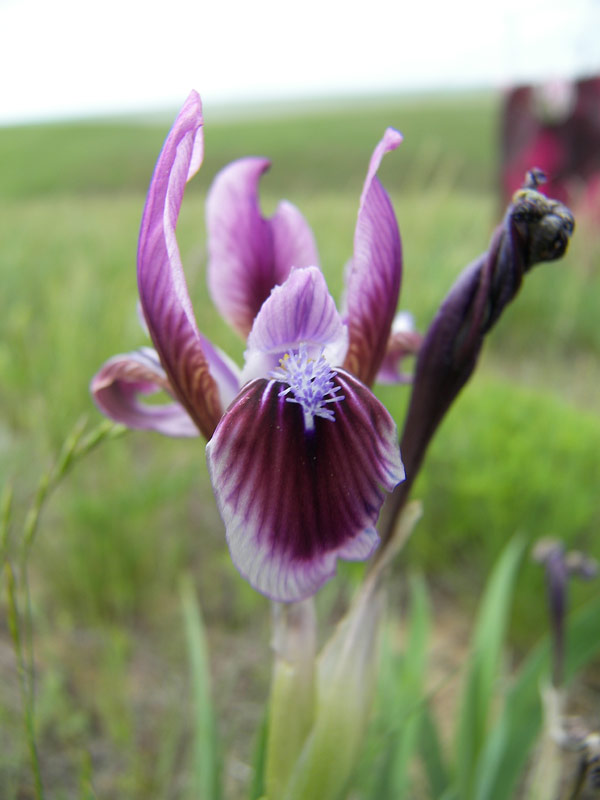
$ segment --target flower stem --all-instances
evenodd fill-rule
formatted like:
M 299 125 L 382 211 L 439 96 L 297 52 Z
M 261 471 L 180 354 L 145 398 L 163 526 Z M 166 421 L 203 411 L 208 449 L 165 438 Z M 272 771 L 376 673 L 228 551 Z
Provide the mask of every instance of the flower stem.
M 301 752 L 314 720 L 315 698 L 316 619 L 313 598 L 294 604 L 273 603 L 273 627 L 272 646 L 275 654 L 269 708 L 268 736 L 266 759 L 266 787 L 268 800 L 275 800 L 282 797 Z

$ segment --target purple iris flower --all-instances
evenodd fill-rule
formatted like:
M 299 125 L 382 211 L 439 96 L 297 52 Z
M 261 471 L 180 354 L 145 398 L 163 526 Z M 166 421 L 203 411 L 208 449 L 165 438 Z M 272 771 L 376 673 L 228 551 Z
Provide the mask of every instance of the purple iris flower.
M 234 564 L 256 589 L 274 599 L 287 602 L 310 596 L 335 573 L 337 559 L 361 560 L 369 557 L 380 542 L 374 527 L 386 492 L 405 478 L 394 421 L 369 389 L 385 359 L 400 288 L 402 258 L 400 236 L 391 203 L 376 175 L 383 156 L 401 143 L 400 133 L 388 128 L 372 155 L 360 203 L 354 241 L 354 255 L 348 271 L 345 313 L 339 314 L 321 273 L 312 232 L 297 208 L 281 202 L 272 218 L 262 218 L 257 196 L 258 182 L 270 163 L 257 157 L 238 160 L 218 174 L 207 199 L 207 225 L 209 245 L 208 282 L 213 300 L 225 319 L 248 341 L 242 370 L 198 331 L 187 289 L 174 233 L 186 182 L 199 170 L 203 153 L 203 122 L 199 95 L 192 91 L 177 118 L 160 155 L 147 195 L 138 248 L 138 282 L 142 313 L 156 350 L 146 348 L 108 360 L 90 384 L 96 405 L 108 416 L 133 428 L 150 429 L 171 436 L 205 435 L 209 471 Z M 174 400 L 163 406 L 143 404 L 139 396 L 164 389 Z

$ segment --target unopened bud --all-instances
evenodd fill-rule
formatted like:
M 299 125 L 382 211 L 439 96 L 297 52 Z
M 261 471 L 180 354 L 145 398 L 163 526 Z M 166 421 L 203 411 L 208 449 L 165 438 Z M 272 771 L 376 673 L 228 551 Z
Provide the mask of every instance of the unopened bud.
M 553 642 L 553 683 L 556 688 L 562 684 L 564 667 L 564 630 L 566 613 L 568 580 L 572 576 L 588 580 L 596 576 L 597 570 L 597 562 L 578 551 L 566 553 L 563 544 L 559 540 L 551 538 L 542 538 L 536 543 L 532 552 L 533 559 L 545 567 L 548 601 Z
M 395 489 L 384 508 L 381 530 L 383 540 L 389 537 L 396 517 L 406 500 L 431 438 L 450 406 L 473 372 L 486 335 L 497 321 L 504 309 L 516 296 L 526 273 L 538 262 L 557 259 L 563 255 L 574 228 L 573 216 L 565 206 L 538 192 L 535 187 L 541 179 L 540 172 L 532 171 L 528 176 L 526 186 L 515 194 L 502 223 L 493 234 L 488 251 L 463 271 L 440 307 L 418 350 L 410 402 L 401 439 L 401 448 L 407 479 Z

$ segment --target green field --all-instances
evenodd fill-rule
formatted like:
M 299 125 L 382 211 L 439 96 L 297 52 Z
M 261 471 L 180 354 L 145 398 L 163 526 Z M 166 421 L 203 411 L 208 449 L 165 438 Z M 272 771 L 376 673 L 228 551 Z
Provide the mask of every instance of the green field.
M 249 752 L 268 686 L 268 603 L 242 582 L 231 567 L 208 479 L 201 440 L 168 441 L 155 434 L 136 432 L 102 445 L 70 474 L 46 507 L 30 558 L 31 600 L 36 645 L 38 746 L 46 787 L 50 798 L 93 797 L 82 790 L 91 771 L 97 796 L 124 799 L 187 797 L 186 773 L 189 755 L 188 675 L 179 597 L 180 578 L 192 575 L 207 623 L 222 737 L 230 757 L 227 768 L 230 797 L 243 796 Z M 600 556 L 600 507 L 597 478 L 600 447 L 600 238 L 583 219 L 565 260 L 536 268 L 486 344 L 479 370 L 452 410 L 434 442 L 413 495 L 424 501 L 424 516 L 395 573 L 398 588 L 411 571 L 423 571 L 432 590 L 469 619 L 485 576 L 505 542 L 518 531 L 531 541 L 551 534 Z M 87 414 L 90 429 L 102 420 L 88 396 L 89 380 L 106 358 L 146 343 L 136 316 L 135 249 L 145 192 L 169 122 L 165 121 L 96 121 L 0 129 L 0 477 L 14 487 L 15 540 L 38 481 L 78 419 Z M 200 329 L 239 360 L 244 346 L 216 315 L 205 289 L 204 197 L 214 174 L 229 161 L 242 155 L 267 155 L 274 163 L 263 183 L 263 210 L 269 214 L 282 196 L 299 206 L 315 230 L 323 268 L 334 296 L 341 293 L 343 268 L 351 254 L 355 215 L 370 153 L 388 124 L 406 135 L 400 150 L 386 159 L 380 174 L 394 201 L 403 239 L 405 272 L 400 306 L 413 312 L 419 329 L 424 330 L 457 273 L 483 250 L 502 213 L 496 192 L 498 97 L 459 95 L 361 101 L 227 118 L 207 107 L 205 166 L 188 188 L 179 227 L 179 242 Z M 0 797 L 32 798 L 15 665 L 3 607 L 0 650 Z M 521 645 L 545 625 L 543 586 L 535 567 L 522 570 L 517 592 L 514 637 Z M 399 423 L 406 403 L 406 387 L 377 390 Z M 330 589 L 322 593 L 325 612 L 335 613 Z M 344 569 L 338 583 L 351 582 L 357 570 Z M 576 604 L 594 589 L 587 587 L 572 593 Z

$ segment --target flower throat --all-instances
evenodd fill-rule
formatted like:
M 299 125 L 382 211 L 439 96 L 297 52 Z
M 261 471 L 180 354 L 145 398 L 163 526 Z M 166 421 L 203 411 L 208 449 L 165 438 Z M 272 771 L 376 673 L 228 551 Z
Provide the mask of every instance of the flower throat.
M 287 353 L 280 361 L 280 368 L 272 371 L 271 377 L 288 385 L 279 392 L 279 397 L 285 397 L 288 402 L 297 403 L 302 407 L 305 431 L 313 431 L 315 427 L 315 416 L 331 421 L 335 420 L 334 410 L 329 405 L 342 401 L 344 396 L 337 394 L 341 388 L 333 383 L 336 373 L 332 371 L 321 350 L 317 358 L 309 358 L 306 344 L 302 343 L 297 353 Z

